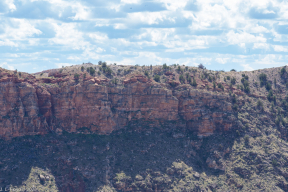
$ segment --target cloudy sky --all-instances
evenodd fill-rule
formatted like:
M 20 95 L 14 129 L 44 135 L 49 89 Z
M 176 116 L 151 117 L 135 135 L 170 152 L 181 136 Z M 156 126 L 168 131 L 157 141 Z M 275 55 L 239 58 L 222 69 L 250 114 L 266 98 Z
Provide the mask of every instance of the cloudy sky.
M 0 0 L 0 66 L 9 69 L 16 69 L 20 71 L 35 72 L 47 69 L 89 62 L 96 63 L 100 60 L 120 64 L 158 65 L 163 63 L 172 64 L 176 63 L 194 66 L 201 63 L 209 69 L 218 70 L 229 70 L 233 68 L 239 70 L 250 70 L 263 68 L 283 66 L 288 64 L 288 1 L 272 0 L 148 0 L 112 0 L 108 1 L 102 0 Z

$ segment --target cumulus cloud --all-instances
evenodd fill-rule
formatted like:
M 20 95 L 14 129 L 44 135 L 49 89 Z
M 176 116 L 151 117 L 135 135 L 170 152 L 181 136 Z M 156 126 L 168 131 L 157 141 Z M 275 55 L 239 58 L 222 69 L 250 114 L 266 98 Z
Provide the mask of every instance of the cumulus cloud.
M 8 68 L 22 62 L 26 65 L 17 65 L 18 70 L 33 72 L 38 70 L 75 64 L 91 61 L 95 63 L 99 60 L 127 64 L 152 64 L 175 63 L 196 66 L 201 63 L 211 69 L 226 69 L 249 70 L 261 68 L 265 65 L 273 67 L 286 64 L 288 49 L 287 45 L 288 39 L 288 2 L 275 0 L 233 0 L 209 0 L 205 1 L 195 0 L 151 0 L 147 1 L 139 0 L 113 0 L 109 1 L 93 0 L 2 0 L 0 4 L 0 55 L 2 59 L 2 66 Z

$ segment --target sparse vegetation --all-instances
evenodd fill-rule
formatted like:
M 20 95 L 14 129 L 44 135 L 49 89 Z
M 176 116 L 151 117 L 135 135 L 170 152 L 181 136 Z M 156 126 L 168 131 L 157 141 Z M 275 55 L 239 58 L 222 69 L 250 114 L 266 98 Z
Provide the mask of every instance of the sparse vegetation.
M 203 69 L 205 69 L 205 67 L 201 62 L 198 66 L 198 68 Z
M 159 75 L 155 75 L 154 78 L 154 79 L 156 82 L 160 82 L 160 76 Z

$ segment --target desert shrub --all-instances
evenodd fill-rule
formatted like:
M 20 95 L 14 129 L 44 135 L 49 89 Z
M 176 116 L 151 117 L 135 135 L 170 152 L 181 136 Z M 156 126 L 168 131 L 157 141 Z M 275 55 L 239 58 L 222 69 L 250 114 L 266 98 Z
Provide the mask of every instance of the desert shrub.
M 231 79 L 231 84 L 235 85 L 236 83 L 236 79 L 237 78 L 233 77 Z
M 98 61 L 98 65 L 102 65 L 102 61 Z
M 81 70 L 83 73 L 84 69 L 84 66 L 81 66 Z
M 237 111 L 238 109 L 238 105 L 235 103 L 232 107 L 233 110 Z
M 112 70 L 111 68 L 107 67 L 106 68 L 104 72 L 108 75 L 111 75 L 113 71 Z
M 93 76 L 95 73 L 95 69 L 92 67 L 90 67 L 89 70 L 90 75 Z
M 144 72 L 145 76 L 149 77 L 147 76 L 149 76 L 149 72 L 147 71 Z
M 154 79 L 156 82 L 160 82 L 160 76 L 159 75 L 155 75 L 154 78 Z
M 205 69 L 205 67 L 201 62 L 198 66 L 198 68 L 203 69 Z
M 272 89 L 272 87 L 270 83 L 268 83 L 270 82 L 266 83 L 265 87 L 268 91 Z
M 118 83 L 118 79 L 116 78 L 115 77 L 112 81 L 112 83 L 116 85 Z
M 179 80 L 181 83 L 185 83 L 185 78 L 182 74 L 179 76 Z
M 285 67 L 283 67 L 280 72 L 281 76 L 283 76 L 286 72 L 286 71 Z
M 79 77 L 80 75 L 76 73 L 74 75 L 74 79 L 77 80 L 79 80 Z
M 192 86 L 196 87 L 197 85 L 197 83 L 194 77 L 193 80 L 191 83 Z
M 246 146 L 249 146 L 249 137 L 250 136 L 246 135 L 244 137 L 244 142 Z
M 263 73 L 262 72 L 259 76 L 260 84 L 261 87 L 267 84 L 267 75 Z
M 208 81 L 212 82 L 212 77 L 210 76 L 208 76 Z
M 224 89 L 224 85 L 223 87 L 222 83 L 218 83 L 218 88 L 222 89 L 223 91 Z
M 107 67 L 107 63 L 105 62 L 103 62 L 102 65 L 103 68 L 106 68 Z
M 166 63 L 163 64 L 163 69 L 165 70 L 169 70 L 170 69 L 169 65 L 168 67 Z
M 263 102 L 260 100 L 258 100 L 257 103 L 257 107 L 262 108 L 263 106 Z
M 214 80 L 213 85 L 214 90 L 216 88 L 216 84 Z
M 233 94 L 231 99 L 232 101 L 232 103 L 237 103 L 237 99 L 235 94 Z
M 191 83 L 192 81 L 192 79 L 189 73 L 186 73 L 186 79 L 188 83 Z
M 237 71 L 234 69 L 229 70 L 235 72 Z
M 178 65 L 177 72 L 179 73 L 183 73 L 183 69 L 179 66 Z
M 272 90 L 271 89 L 268 93 L 267 98 L 270 102 L 273 101 L 275 102 L 276 100 L 276 98 L 273 94 Z
M 226 80 L 230 80 L 230 76 L 225 77 L 228 79 Z
M 101 72 L 100 71 L 97 72 L 99 76 L 100 74 L 101 76 Z

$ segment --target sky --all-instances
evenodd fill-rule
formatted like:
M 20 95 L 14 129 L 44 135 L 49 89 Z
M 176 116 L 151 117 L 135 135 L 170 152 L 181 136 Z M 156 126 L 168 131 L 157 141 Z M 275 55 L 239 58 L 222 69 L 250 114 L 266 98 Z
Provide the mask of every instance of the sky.
M 107 1 L 101 0 L 0 0 L 0 67 L 8 69 L 33 73 L 48 69 L 90 62 L 96 64 L 101 60 L 109 63 L 115 63 L 123 65 L 148 65 L 177 64 L 189 66 L 196 66 L 202 63 L 207 69 L 228 71 L 234 69 L 241 71 L 249 71 L 259 69 L 283 66 L 288 64 L 288 1 L 272 0 L 155 0 L 111 0 Z

